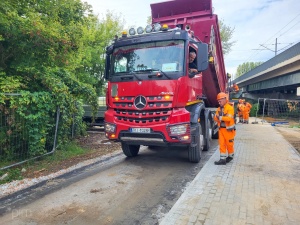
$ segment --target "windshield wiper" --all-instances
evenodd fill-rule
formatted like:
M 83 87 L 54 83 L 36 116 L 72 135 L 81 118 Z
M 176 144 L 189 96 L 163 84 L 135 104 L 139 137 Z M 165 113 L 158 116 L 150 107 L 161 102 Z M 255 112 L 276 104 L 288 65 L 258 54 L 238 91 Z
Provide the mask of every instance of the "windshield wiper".
M 147 69 L 143 71 L 152 72 L 157 71 L 165 76 L 169 79 L 171 79 L 171 77 L 166 74 L 166 73 L 159 69 L 155 68 L 151 69 Z M 155 77 L 159 77 L 161 76 L 157 76 L 157 74 L 153 75 L 148 75 L 149 78 Z
M 121 79 L 124 80 L 132 79 L 134 76 L 137 80 L 141 81 L 141 78 L 140 78 L 136 75 L 137 74 L 132 71 L 129 72 L 130 75 L 128 76 L 129 75 L 125 76 L 122 76 Z

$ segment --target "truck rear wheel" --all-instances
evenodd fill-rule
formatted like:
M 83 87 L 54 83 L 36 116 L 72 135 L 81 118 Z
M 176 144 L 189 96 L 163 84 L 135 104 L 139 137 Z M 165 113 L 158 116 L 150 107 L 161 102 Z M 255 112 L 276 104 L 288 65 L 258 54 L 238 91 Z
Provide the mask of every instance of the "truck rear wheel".
M 206 128 L 205 133 L 205 143 L 203 147 L 203 151 L 208 151 L 210 147 L 212 138 L 212 130 L 211 121 L 209 120 L 207 120 L 205 130 Z
M 213 140 L 214 139 L 218 139 L 219 137 L 219 129 L 217 132 L 212 135 Z
M 200 160 L 203 147 L 202 142 L 203 144 L 203 138 L 201 126 L 199 123 L 194 128 L 191 136 L 192 140 L 190 145 L 189 146 L 188 153 L 189 161 L 191 162 L 198 163 Z
M 123 152 L 127 157 L 132 157 L 137 156 L 139 151 L 140 145 L 129 145 L 123 142 L 122 141 L 121 145 Z

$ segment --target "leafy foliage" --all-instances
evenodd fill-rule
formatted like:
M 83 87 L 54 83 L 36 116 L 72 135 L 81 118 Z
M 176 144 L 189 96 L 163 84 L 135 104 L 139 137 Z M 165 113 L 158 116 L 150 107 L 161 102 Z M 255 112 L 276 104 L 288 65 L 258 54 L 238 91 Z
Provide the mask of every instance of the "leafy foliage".
M 31 0 L 1 0 L 0 5 L 0 94 L 0 105 L 2 110 L 0 116 L 5 117 L 8 110 L 13 114 L 13 118 L 21 118 L 26 121 L 26 125 L 21 128 L 13 123 L 8 126 L 7 121 L 3 120 L 3 127 L 10 127 L 0 131 L 4 136 L 3 143 L 10 140 L 11 136 L 20 131 L 15 128 L 22 129 L 26 134 L 25 141 L 29 148 L 30 155 L 34 156 L 45 152 L 45 146 L 49 140 L 49 133 L 55 123 L 56 109 L 60 109 L 59 137 L 61 141 L 67 141 L 70 136 L 70 127 L 75 124 L 78 133 L 82 132 L 84 127 L 82 120 L 83 110 L 82 106 L 83 102 L 91 104 L 95 114 L 97 109 L 97 97 L 104 92 L 104 62 L 105 48 L 113 38 L 122 28 L 119 18 L 114 17 L 111 13 L 107 13 L 106 18 L 100 21 L 93 13 L 91 6 L 78 0 L 47 0 L 43 1 Z M 21 93 L 17 98 L 2 93 Z M 10 134 L 6 132 L 14 126 Z M 2 155 L 7 153 L 0 152 Z
M 218 21 L 219 25 L 220 33 L 222 45 L 223 54 L 225 55 L 227 54 L 231 51 L 231 47 L 237 42 L 235 41 L 230 41 L 234 32 L 234 28 L 232 28 L 229 26 L 225 24 L 223 20 L 220 20 Z
M 250 117 L 255 117 L 257 112 L 259 108 L 258 109 L 259 105 L 258 103 L 254 103 L 253 105 L 252 103 L 252 107 L 250 111 Z
M 237 67 L 236 78 L 239 77 L 244 74 L 250 71 L 263 63 L 264 62 L 248 62 L 244 63 L 240 65 Z

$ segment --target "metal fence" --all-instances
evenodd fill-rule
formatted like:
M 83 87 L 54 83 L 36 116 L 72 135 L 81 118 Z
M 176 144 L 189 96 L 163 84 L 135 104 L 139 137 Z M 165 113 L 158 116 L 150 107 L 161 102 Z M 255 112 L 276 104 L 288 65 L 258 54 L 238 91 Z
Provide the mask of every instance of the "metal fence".
M 257 108 L 255 122 L 257 122 L 257 118 L 261 119 L 261 122 L 264 123 L 269 122 L 267 123 L 272 123 L 272 125 L 279 124 L 284 124 L 292 126 L 300 126 L 300 100 L 295 100 L 277 99 L 259 98 L 257 104 Z
M 4 103 L 0 103 L 0 170 L 6 169 L 40 157 L 54 153 L 56 147 L 58 128 L 60 113 L 59 107 L 57 108 L 55 113 L 51 112 L 50 121 L 45 121 L 47 129 L 45 129 L 42 135 L 38 132 L 42 132 L 39 127 L 33 127 L 30 121 L 23 118 L 18 111 L 18 107 L 10 105 L 10 99 L 14 98 L 18 98 L 21 96 L 18 94 L 11 94 L 7 95 L 7 99 Z M 40 141 L 41 146 L 35 146 L 32 136 L 39 133 Z M 34 115 L 35 112 L 30 112 L 30 107 L 26 113 Z M 40 147 L 38 152 L 36 148 Z

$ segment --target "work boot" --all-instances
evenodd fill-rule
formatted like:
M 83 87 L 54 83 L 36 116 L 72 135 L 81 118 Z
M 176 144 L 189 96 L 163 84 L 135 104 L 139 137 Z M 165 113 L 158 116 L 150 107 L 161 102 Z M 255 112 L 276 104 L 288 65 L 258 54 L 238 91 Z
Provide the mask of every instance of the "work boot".
M 228 156 L 226 159 L 226 163 L 228 163 L 233 160 L 233 157 Z
M 214 164 L 217 165 L 226 165 L 226 159 L 220 159 L 219 161 L 215 161 Z

